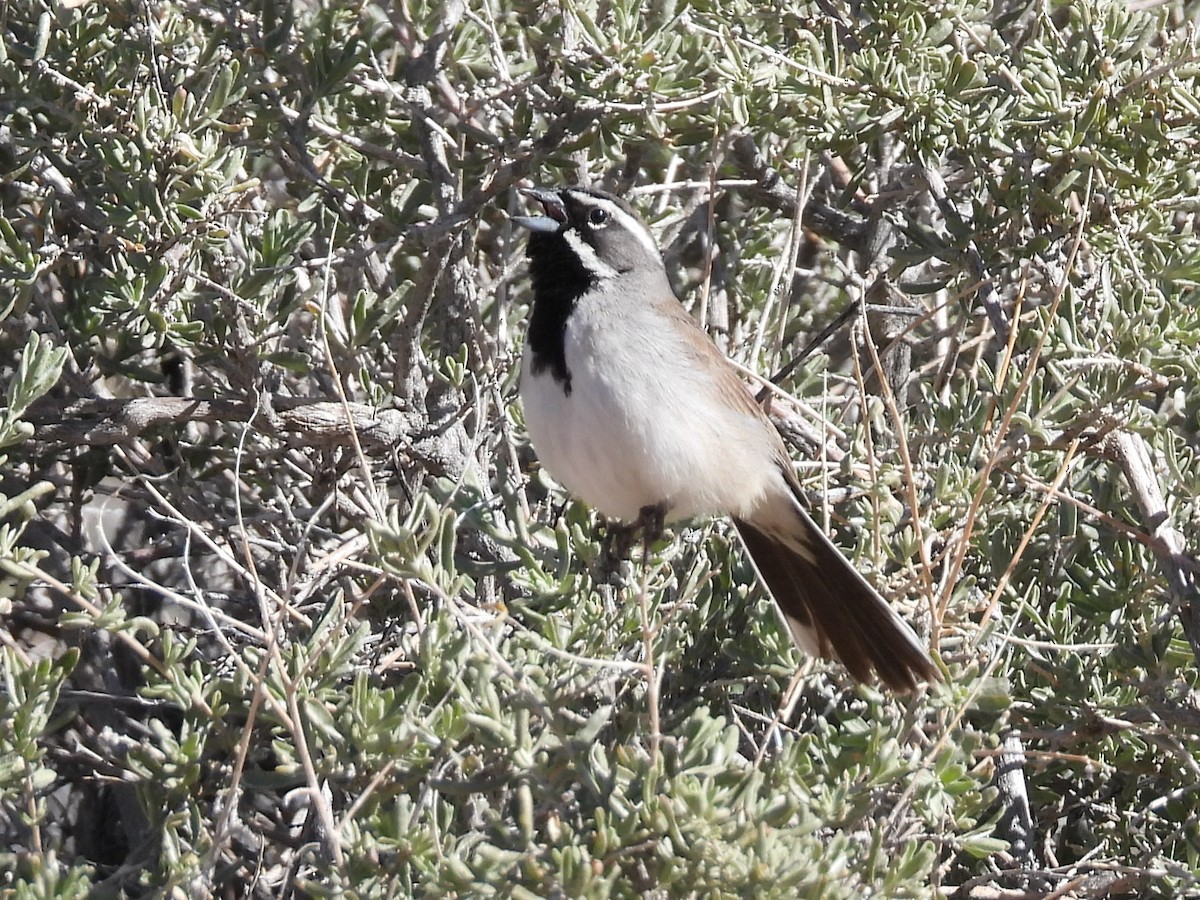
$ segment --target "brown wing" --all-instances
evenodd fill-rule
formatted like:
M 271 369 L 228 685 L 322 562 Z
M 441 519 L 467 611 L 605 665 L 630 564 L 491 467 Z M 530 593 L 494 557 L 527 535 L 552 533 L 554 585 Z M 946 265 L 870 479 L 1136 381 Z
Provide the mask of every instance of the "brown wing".
M 856 679 L 869 681 L 874 671 L 892 690 L 910 691 L 921 681 L 940 680 L 939 672 L 914 632 L 846 559 L 807 513 L 783 440 L 745 386 L 738 373 L 694 319 L 672 298 L 662 311 L 679 322 L 687 349 L 699 365 L 711 370 L 723 402 L 765 422 L 781 472 L 777 491 L 770 492 L 752 516 L 733 520 L 756 569 L 769 590 L 799 647 L 809 652 L 841 661 Z

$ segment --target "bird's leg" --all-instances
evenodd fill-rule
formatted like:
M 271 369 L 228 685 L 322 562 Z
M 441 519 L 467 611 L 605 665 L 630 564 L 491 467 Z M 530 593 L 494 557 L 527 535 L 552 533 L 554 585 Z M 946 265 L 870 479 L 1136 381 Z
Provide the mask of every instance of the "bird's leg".
M 628 558 L 633 545 L 636 526 L 606 520 L 600 560 L 601 573 L 607 578 L 616 573 L 623 561 Z
M 649 559 L 651 545 L 661 537 L 664 532 L 665 515 L 668 507 L 664 502 L 654 505 L 647 505 L 640 510 L 638 518 L 632 525 L 606 520 L 604 524 L 605 531 L 600 559 L 601 572 L 608 576 L 616 572 L 622 562 L 628 558 L 634 544 L 635 535 L 640 531 L 642 538 L 643 559 Z
M 667 506 L 664 501 L 658 504 L 645 506 L 640 509 L 636 527 L 641 530 L 643 545 L 643 562 L 649 559 L 651 544 L 662 536 L 664 531 L 665 517 Z

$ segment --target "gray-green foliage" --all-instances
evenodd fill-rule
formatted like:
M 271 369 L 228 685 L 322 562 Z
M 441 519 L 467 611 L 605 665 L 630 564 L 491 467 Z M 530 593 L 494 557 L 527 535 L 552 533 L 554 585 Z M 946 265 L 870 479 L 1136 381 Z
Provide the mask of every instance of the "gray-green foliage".
M 0 884 L 22 897 L 116 893 L 596 896 L 991 896 L 1004 887 L 1168 897 L 1198 892 L 1196 663 L 1158 559 L 1162 535 L 1134 501 L 1114 435 L 1139 436 L 1193 573 L 1200 528 L 1197 188 L 1200 128 L 1193 7 L 1179 3 L 1139 12 L 1122 3 L 724 3 L 52 4 L 15 0 L 0 13 L 0 361 L 6 385 L 0 493 Z M 605 583 L 592 514 L 563 499 L 531 461 L 513 401 L 523 308 L 514 186 L 577 180 L 584 173 L 632 196 L 661 238 L 684 299 L 752 369 L 775 372 L 855 298 L 921 311 L 902 320 L 912 362 L 881 392 L 858 318 L 781 384 L 817 409 L 777 408 L 817 492 L 827 487 L 837 540 L 910 616 L 935 632 L 948 679 L 913 698 L 890 698 L 823 663 L 805 669 L 794 708 L 782 704 L 797 662 L 727 530 L 699 522 Z M 993 779 L 1003 732 L 1023 740 L 1036 846 L 1018 853 Z M 740 136 L 782 173 L 783 196 L 737 151 Z M 160 395 L 220 401 L 166 409 L 131 403 Z

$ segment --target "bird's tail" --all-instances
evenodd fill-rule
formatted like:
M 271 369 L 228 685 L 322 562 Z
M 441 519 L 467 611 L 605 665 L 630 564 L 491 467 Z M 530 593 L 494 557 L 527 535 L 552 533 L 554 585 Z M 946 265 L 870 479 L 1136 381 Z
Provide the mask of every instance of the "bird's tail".
M 751 519 L 733 520 L 755 567 L 771 593 L 797 644 L 805 651 L 841 662 L 858 681 L 870 681 L 873 670 L 888 687 L 901 692 L 912 691 L 920 681 L 940 680 L 938 669 L 913 631 L 839 551 L 802 506 L 798 494 L 783 507 L 782 497 L 766 515 L 755 514 Z

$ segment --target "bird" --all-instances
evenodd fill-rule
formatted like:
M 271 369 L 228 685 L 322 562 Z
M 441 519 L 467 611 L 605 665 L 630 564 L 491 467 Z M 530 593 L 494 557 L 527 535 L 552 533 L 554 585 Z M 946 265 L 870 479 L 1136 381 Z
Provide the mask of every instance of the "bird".
M 847 560 L 811 516 L 783 440 L 730 361 L 682 305 L 671 286 L 661 252 L 650 230 L 628 202 L 608 191 L 576 186 L 522 188 L 519 192 L 540 206 L 540 214 L 513 216 L 511 221 L 529 231 L 525 250 L 532 293 L 518 384 L 527 432 L 542 467 L 569 492 L 611 520 L 661 531 L 664 523 L 727 515 L 796 644 L 807 653 L 840 662 L 860 683 L 878 679 L 898 693 L 910 692 L 923 682 L 941 680 L 928 651 L 910 627 Z

